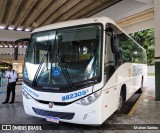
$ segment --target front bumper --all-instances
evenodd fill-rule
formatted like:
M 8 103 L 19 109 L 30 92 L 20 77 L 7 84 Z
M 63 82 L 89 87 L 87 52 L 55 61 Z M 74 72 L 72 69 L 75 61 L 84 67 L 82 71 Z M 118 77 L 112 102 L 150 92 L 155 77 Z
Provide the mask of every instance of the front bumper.
M 93 103 L 89 105 L 85 106 L 76 103 L 72 103 L 68 105 L 62 106 L 58 105 L 54 105 L 51 109 L 48 104 L 43 104 L 32 98 L 30 99 L 25 99 L 27 98 L 23 96 L 23 103 L 26 114 L 31 115 L 37 117 L 46 118 L 46 116 L 50 116 L 57 117 L 59 118 L 60 122 L 65 122 L 78 124 L 93 125 L 98 125 L 102 124 L 102 105 L 101 96 Z

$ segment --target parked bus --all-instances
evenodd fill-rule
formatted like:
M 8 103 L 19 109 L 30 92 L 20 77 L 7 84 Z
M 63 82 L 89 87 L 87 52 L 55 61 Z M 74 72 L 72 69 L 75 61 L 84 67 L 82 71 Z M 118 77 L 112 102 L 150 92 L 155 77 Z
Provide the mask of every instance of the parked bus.
M 121 29 L 114 21 L 106 17 L 101 17 L 97 18 L 89 18 L 69 21 L 57 23 L 35 29 L 31 35 L 30 42 L 26 51 L 23 74 L 24 78 L 23 83 L 23 103 L 25 112 L 29 115 L 44 118 L 48 121 L 57 122 L 55 123 L 64 122 L 91 125 L 100 125 L 110 116 L 116 111 L 121 112 L 123 105 L 137 90 L 142 91 L 143 83 L 147 76 L 146 53 L 144 49 Z

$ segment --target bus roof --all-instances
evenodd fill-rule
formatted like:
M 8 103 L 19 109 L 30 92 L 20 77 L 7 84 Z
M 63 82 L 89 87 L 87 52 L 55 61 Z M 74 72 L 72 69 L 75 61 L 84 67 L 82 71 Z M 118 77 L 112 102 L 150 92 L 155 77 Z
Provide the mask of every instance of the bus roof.
M 37 28 L 36 29 L 32 31 L 32 33 L 42 31 L 54 29 L 67 27 L 80 25 L 92 23 L 99 23 L 106 24 L 108 21 L 108 23 L 112 23 L 116 25 L 114 21 L 107 17 L 98 17 L 94 18 L 88 18 L 73 20 L 61 22 L 52 24 Z

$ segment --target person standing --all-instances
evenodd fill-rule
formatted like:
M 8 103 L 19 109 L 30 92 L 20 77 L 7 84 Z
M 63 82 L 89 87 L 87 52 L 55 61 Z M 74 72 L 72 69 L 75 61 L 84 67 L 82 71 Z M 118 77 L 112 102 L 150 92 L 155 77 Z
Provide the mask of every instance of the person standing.
M 4 104 L 5 104 L 9 102 L 10 94 L 12 91 L 12 98 L 10 102 L 10 104 L 14 103 L 15 97 L 15 89 L 17 76 L 17 72 L 15 70 L 11 70 L 14 68 L 12 67 L 14 66 L 10 65 L 8 66 L 8 70 L 5 76 L 7 78 L 8 78 L 7 92 L 6 96 L 6 100 L 3 102 L 1 103 Z

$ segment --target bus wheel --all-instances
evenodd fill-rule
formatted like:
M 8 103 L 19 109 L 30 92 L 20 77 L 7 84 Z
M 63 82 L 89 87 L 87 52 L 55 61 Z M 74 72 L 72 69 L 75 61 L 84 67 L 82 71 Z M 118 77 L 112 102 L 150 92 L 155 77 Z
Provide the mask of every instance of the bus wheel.
M 121 113 L 122 111 L 123 106 L 124 102 L 123 95 L 122 91 L 121 91 L 118 103 L 118 108 L 116 112 L 117 113 Z

